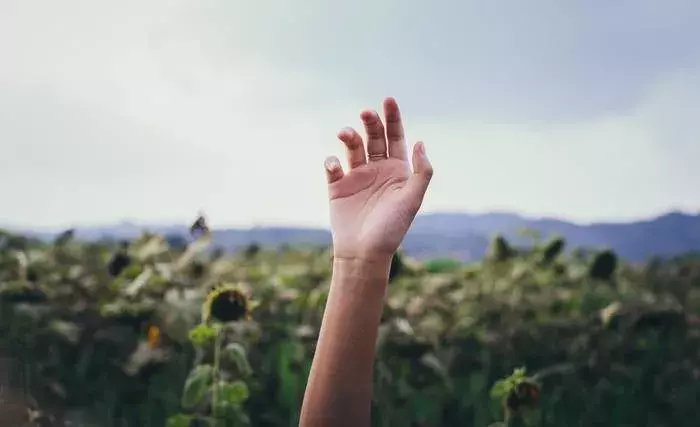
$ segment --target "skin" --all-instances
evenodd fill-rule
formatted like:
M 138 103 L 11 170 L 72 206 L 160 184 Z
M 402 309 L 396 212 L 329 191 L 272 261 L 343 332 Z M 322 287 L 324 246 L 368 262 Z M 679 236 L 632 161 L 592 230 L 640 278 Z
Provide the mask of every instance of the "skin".
M 387 288 L 391 260 L 419 210 L 433 174 L 433 169 L 420 142 L 414 145 L 410 164 L 399 107 L 392 97 L 384 101 L 384 123 L 377 112 L 368 109 L 360 114 L 367 135 L 365 140 L 353 129 L 347 127 L 338 133 L 338 138 L 345 144 L 349 169 L 345 173 L 337 157 L 326 158 L 325 165 L 329 197 L 334 256 L 332 280 L 319 338 L 301 410 L 300 427 L 357 427 L 370 426 L 374 355 L 378 330 Z

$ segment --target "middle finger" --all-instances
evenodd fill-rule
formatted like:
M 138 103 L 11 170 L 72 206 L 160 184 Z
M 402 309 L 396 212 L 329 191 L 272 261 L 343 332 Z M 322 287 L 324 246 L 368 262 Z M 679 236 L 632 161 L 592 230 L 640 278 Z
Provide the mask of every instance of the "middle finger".
M 367 135 L 367 152 L 369 161 L 375 161 L 382 160 L 387 158 L 387 146 L 384 126 L 379 116 L 374 110 L 362 111 L 361 116 Z

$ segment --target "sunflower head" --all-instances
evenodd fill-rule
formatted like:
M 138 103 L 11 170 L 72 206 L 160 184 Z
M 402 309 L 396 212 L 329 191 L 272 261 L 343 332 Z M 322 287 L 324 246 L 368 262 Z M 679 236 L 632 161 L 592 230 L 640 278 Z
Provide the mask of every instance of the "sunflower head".
M 514 387 L 507 396 L 505 404 L 507 409 L 511 412 L 516 413 L 524 409 L 532 409 L 538 405 L 540 398 L 540 386 L 535 382 L 528 379 L 525 379 Z
M 147 331 L 147 338 L 150 346 L 153 349 L 157 348 L 161 342 L 161 332 L 157 325 L 150 325 Z
M 252 307 L 248 297 L 239 286 L 226 284 L 218 287 L 212 290 L 208 295 L 204 304 L 202 316 L 205 323 L 212 321 L 223 323 L 234 322 L 249 319 Z
M 520 416 L 536 408 L 540 400 L 541 386 L 534 378 L 527 376 L 524 368 L 514 369 L 513 374 L 508 377 L 498 381 L 494 385 L 491 391 L 492 397 L 501 401 L 505 411 L 508 416 Z
M 192 224 L 190 227 L 190 232 L 191 236 L 196 237 L 210 234 L 210 230 L 208 225 L 206 219 L 201 212 L 198 217 Z

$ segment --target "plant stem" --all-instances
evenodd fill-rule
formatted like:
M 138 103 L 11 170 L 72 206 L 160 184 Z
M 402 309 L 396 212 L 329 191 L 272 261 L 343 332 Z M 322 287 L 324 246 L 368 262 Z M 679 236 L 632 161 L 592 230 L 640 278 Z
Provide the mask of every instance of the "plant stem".
M 221 349 L 221 343 L 222 339 L 221 337 L 222 331 L 218 329 L 215 340 L 214 357 L 214 368 L 212 384 L 212 411 L 214 418 L 217 418 L 218 406 L 218 389 L 219 377 Z

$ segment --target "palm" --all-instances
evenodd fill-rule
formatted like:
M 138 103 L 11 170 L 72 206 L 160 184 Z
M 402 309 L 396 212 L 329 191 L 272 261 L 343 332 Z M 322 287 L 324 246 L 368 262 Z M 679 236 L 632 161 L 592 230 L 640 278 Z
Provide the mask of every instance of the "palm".
M 348 148 L 349 172 L 344 174 L 337 159 L 331 158 L 327 162 L 331 216 L 335 255 L 352 257 L 378 254 L 389 255 L 395 252 L 419 209 L 433 170 L 424 155 L 421 144 L 414 149 L 413 160 L 415 172 L 411 173 L 411 168 L 407 158 L 402 126 L 398 108 L 391 98 L 385 102 L 387 129 L 385 136 L 383 124 L 374 112 L 364 112 L 362 116 L 368 134 L 367 153 L 361 137 L 353 130 L 347 130 L 338 135 Z

